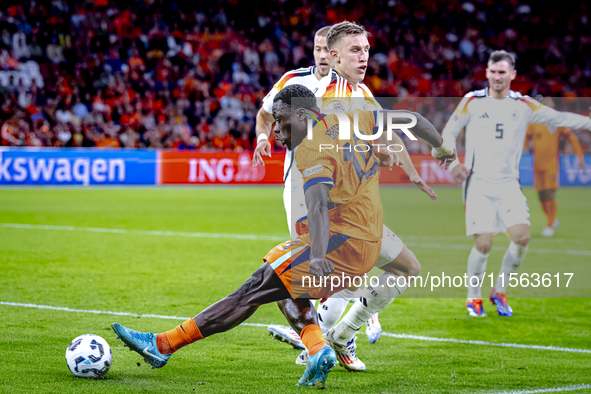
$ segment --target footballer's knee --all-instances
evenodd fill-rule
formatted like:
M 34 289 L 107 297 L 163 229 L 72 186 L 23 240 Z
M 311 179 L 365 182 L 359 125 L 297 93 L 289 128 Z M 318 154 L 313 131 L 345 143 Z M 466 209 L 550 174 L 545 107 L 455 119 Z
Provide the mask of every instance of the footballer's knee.
M 523 247 L 527 246 L 530 240 L 530 233 L 528 232 L 520 234 L 519 234 L 512 238 L 513 242 L 519 246 Z
M 475 242 L 475 248 L 481 253 L 487 255 L 489 254 L 492 247 L 492 239 L 487 239 L 477 238 Z
M 412 251 L 408 251 L 410 252 L 408 270 L 408 276 L 413 277 L 415 277 L 419 275 L 421 270 L 421 266 L 418 260 L 415 255 Z

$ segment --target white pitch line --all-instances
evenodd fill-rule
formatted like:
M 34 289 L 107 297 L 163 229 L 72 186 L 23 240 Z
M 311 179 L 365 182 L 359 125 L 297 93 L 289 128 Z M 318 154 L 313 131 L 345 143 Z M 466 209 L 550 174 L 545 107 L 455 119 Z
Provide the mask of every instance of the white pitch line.
M 0 227 L 7 228 L 38 230 L 46 230 L 80 232 L 108 233 L 119 234 L 143 235 L 164 236 L 177 237 L 208 238 L 240 239 L 249 240 L 274 241 L 285 241 L 289 239 L 289 235 L 282 236 L 243 234 L 215 233 L 187 232 L 165 231 L 142 230 L 107 228 L 91 227 L 61 226 L 57 225 L 34 225 L 28 224 L 0 223 Z
M 266 235 L 244 234 L 218 233 L 186 232 L 124 229 L 91 227 L 61 226 L 59 225 L 41 225 L 10 223 L 0 223 L 0 228 L 6 228 L 36 230 L 67 231 L 72 232 L 84 232 L 141 235 L 179 237 L 202 238 L 227 239 L 247 240 L 270 241 L 277 241 L 281 242 L 289 239 L 289 235 L 282 236 Z M 473 248 L 472 244 L 440 244 L 409 242 L 405 242 L 406 246 L 421 248 L 427 248 L 449 250 L 469 250 Z M 528 253 L 568 255 L 591 256 L 591 250 L 555 249 L 528 248 Z M 501 246 L 493 246 L 492 251 L 505 251 L 507 247 Z
M 570 391 L 587 389 L 591 388 L 591 384 L 581 384 L 579 385 L 574 385 L 561 387 L 542 389 L 525 390 L 509 391 L 496 392 L 490 394 L 533 394 L 538 393 L 559 392 Z
M 403 334 L 396 334 L 385 332 L 380 333 L 388 337 L 403 339 L 409 339 L 427 341 L 457 343 L 462 344 L 492 346 L 527 349 L 564 352 L 577 353 L 584 353 L 591 354 L 591 349 L 584 349 L 550 346 L 532 345 L 508 343 L 497 343 L 475 340 L 464 340 L 452 338 L 441 338 Z M 69 312 L 100 314 L 137 317 L 166 319 L 171 320 L 186 320 L 191 317 L 185 317 L 149 314 L 141 314 L 126 312 L 95 310 L 74 309 L 65 307 L 59 307 L 27 303 L 20 303 L 0 301 L 0 305 L 40 309 L 55 310 Z M 240 325 L 259 327 L 267 327 L 272 324 L 246 323 Z

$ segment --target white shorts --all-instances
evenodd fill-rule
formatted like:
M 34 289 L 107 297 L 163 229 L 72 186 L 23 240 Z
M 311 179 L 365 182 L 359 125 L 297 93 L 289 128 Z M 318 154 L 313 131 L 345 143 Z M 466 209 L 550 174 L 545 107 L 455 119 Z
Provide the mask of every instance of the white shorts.
M 388 227 L 384 225 L 383 228 L 383 234 L 380 255 L 374 267 L 380 268 L 389 263 L 393 261 L 401 252 L 404 246 L 404 242 L 391 231 Z
M 516 224 L 525 224 L 530 225 L 530 216 L 527 201 L 520 187 L 518 180 L 513 180 L 503 183 L 493 183 L 480 179 L 468 179 L 464 186 L 464 198 L 467 236 L 485 233 L 503 233 Z

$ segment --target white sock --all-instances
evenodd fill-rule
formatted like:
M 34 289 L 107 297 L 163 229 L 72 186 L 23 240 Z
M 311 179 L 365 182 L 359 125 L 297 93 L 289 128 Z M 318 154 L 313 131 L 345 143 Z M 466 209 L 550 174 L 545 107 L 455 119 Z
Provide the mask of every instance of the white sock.
M 334 326 L 340 319 L 350 300 L 354 297 L 354 293 L 348 289 L 344 289 L 336 293 L 324 302 L 319 304 L 317 308 L 319 320 L 319 325 L 323 334 Z
M 376 313 L 387 307 L 398 296 L 409 286 L 404 278 L 388 272 L 384 272 L 378 276 L 379 282 L 379 286 L 373 287 L 368 285 L 366 288 L 356 293 L 360 296 L 342 320 L 335 326 L 333 338 L 339 343 L 345 345 L 352 339 L 360 328 Z
M 468 299 L 478 298 L 482 298 L 481 293 L 481 289 L 482 281 L 487 263 L 487 259 L 490 253 L 484 254 L 477 250 L 476 247 L 473 247 L 468 258 L 467 272 L 468 284 Z M 478 282 L 476 286 L 476 279 L 470 279 L 473 277 L 478 277 Z
M 528 250 L 528 245 L 524 246 L 520 246 L 512 241 L 511 242 L 503 258 L 502 265 L 494 288 L 496 292 L 505 293 L 506 289 L 509 284 L 510 276 L 511 273 L 515 273 L 521 264 Z

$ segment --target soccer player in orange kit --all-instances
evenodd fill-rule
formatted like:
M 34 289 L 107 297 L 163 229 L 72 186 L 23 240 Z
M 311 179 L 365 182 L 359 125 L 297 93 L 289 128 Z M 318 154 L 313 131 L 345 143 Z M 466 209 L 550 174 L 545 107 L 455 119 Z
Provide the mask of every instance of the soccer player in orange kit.
M 530 124 L 526 132 L 525 147 L 527 147 L 531 138 L 534 142 L 533 148 L 534 158 L 534 184 L 539 196 L 540 201 L 547 218 L 547 225 L 542 232 L 542 236 L 547 237 L 553 236 L 560 222 L 556 219 L 558 206 L 555 196 L 556 192 L 559 187 L 559 181 L 558 177 L 559 167 L 559 147 L 561 140 L 567 139 L 571 145 L 574 152 L 579 158 L 579 168 L 585 170 L 584 158 L 582 148 L 579 141 L 571 130 L 561 127 L 549 126 L 538 124 Z M 548 97 L 542 100 L 542 103 L 553 108 L 554 104 L 552 99 Z

